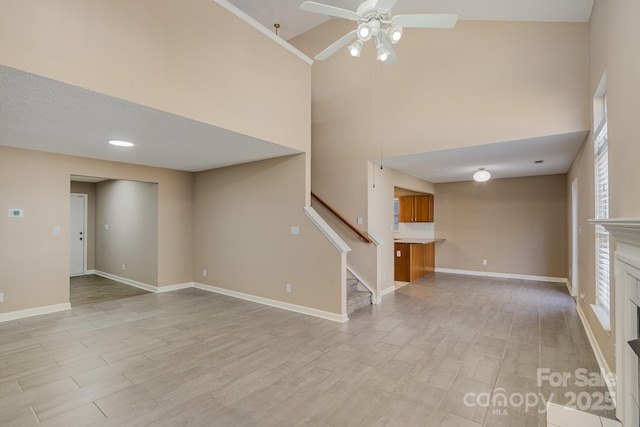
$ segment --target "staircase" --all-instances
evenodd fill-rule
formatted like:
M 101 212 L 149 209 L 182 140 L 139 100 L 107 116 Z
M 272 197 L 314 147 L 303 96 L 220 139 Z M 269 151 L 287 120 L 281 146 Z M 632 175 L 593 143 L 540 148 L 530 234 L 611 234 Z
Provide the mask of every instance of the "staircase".
M 347 271 L 347 313 L 351 314 L 360 309 L 372 305 L 372 293 L 363 285 L 360 282 L 348 269 Z

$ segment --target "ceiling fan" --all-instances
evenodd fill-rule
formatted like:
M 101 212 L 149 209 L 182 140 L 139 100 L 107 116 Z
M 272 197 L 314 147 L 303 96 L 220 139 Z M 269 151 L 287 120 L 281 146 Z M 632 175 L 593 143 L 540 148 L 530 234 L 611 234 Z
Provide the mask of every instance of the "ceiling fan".
M 377 59 L 390 66 L 397 62 L 397 56 L 392 45 L 397 43 L 401 39 L 403 28 L 453 28 L 457 21 L 457 14 L 420 14 L 398 15 L 391 17 L 390 10 L 395 4 L 397 0 L 366 0 L 354 11 L 349 10 L 311 1 L 306 1 L 299 6 L 301 10 L 354 21 L 358 22 L 358 28 L 345 35 L 315 56 L 315 59 L 321 61 L 326 59 L 348 44 L 354 41 L 348 48 L 351 55 L 359 58 L 364 42 L 374 38 L 376 45 Z

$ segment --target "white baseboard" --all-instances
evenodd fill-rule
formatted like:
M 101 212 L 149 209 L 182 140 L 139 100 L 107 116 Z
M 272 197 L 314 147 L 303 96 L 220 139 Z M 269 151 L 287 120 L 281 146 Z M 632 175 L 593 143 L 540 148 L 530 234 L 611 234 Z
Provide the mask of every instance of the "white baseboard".
M 577 311 L 580 318 L 597 361 L 600 368 L 601 374 L 604 378 L 609 392 L 615 406 L 617 406 L 616 391 L 616 384 L 617 382 L 616 375 L 609 367 L 592 330 L 587 320 L 579 302 L 576 302 Z
M 575 299 L 576 295 L 573 294 L 573 287 L 571 282 L 570 279 L 567 278 L 566 281 L 567 289 L 570 295 Z
M 395 286 L 391 286 L 384 289 L 380 292 L 380 296 L 382 297 L 389 294 L 394 293 L 396 289 Z
M 21 310 L 5 313 L 0 314 L 0 323 L 10 321 L 17 320 L 30 317 L 49 314 L 58 312 L 70 310 L 71 308 L 70 302 L 61 304 L 39 307 Z
M 96 275 L 155 293 L 161 293 L 191 288 L 195 288 L 206 291 L 216 293 L 286 310 L 321 318 L 341 323 L 349 321 L 347 314 L 338 314 L 303 306 L 270 299 L 226 289 L 194 282 L 190 282 L 179 284 L 158 287 L 139 282 L 101 271 L 94 271 Z M 52 306 L 41 307 L 0 314 L 0 322 L 14 320 L 39 315 L 57 312 L 71 309 L 70 303 L 66 303 Z
M 104 272 L 97 270 L 95 272 L 96 275 L 103 277 L 125 284 L 139 288 L 151 292 L 158 293 L 158 287 L 126 278 L 109 273 Z
M 569 279 L 563 278 L 546 276 L 542 276 L 519 274 L 477 271 L 465 270 L 442 268 L 436 268 L 434 271 L 444 273 L 466 275 L 486 277 L 503 278 L 548 282 L 559 283 L 567 283 Z
M 194 287 L 194 283 L 192 282 L 162 286 L 155 286 L 133 280 L 108 273 L 100 271 L 94 271 L 93 275 L 94 274 L 103 277 L 125 284 L 149 291 L 155 293 L 161 293 L 174 291 L 178 290 L 191 288 Z
M 156 287 L 154 292 L 158 293 L 162 293 L 180 290 L 184 289 L 193 288 L 195 283 L 191 282 L 187 282 L 187 283 L 176 284 Z
M 216 293 L 257 303 L 282 309 L 321 318 L 342 323 L 348 321 L 348 316 L 345 314 L 339 314 L 328 312 L 294 304 L 284 302 L 261 297 L 236 291 L 203 284 L 197 282 L 193 284 L 195 288 L 206 291 Z
M 94 269 L 90 270 L 85 271 L 85 275 L 94 275 L 96 274 L 96 270 Z

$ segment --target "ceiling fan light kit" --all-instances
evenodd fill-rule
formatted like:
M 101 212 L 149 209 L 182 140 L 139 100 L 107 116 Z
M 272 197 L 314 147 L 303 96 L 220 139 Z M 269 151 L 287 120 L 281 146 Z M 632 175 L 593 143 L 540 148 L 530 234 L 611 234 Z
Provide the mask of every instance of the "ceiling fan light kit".
M 399 42 L 402 36 L 403 31 L 401 27 L 394 24 L 390 27 L 386 29 L 386 36 L 388 37 L 392 44 L 395 44 Z
M 356 40 L 354 43 L 349 46 L 349 51 L 352 57 L 359 57 L 363 46 L 363 44 L 362 40 Z
M 357 33 L 359 40 L 363 41 L 368 41 L 372 36 L 373 32 L 370 27 L 368 23 L 362 22 L 364 23 L 359 24 Z
M 342 37 L 318 54 L 314 59 L 322 61 L 326 59 L 347 45 L 351 56 L 359 57 L 364 43 L 373 37 L 376 42 L 377 59 L 390 66 L 397 62 L 397 56 L 392 45 L 398 43 L 403 36 L 403 28 L 452 28 L 457 23 L 457 14 L 419 14 L 390 16 L 390 10 L 395 4 L 397 0 L 366 0 L 354 11 L 349 10 L 311 1 L 306 1 L 299 6 L 301 10 L 358 22 L 358 27 Z M 353 44 L 348 44 L 357 39 Z

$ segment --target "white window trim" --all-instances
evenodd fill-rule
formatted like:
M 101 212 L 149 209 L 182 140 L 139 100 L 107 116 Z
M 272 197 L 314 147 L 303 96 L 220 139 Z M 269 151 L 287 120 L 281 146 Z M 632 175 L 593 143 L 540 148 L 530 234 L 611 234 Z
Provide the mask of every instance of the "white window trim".
M 605 332 L 609 335 L 611 334 L 611 318 L 610 314 L 602 305 L 598 304 L 591 304 L 590 306 L 595 315 L 602 327 Z

